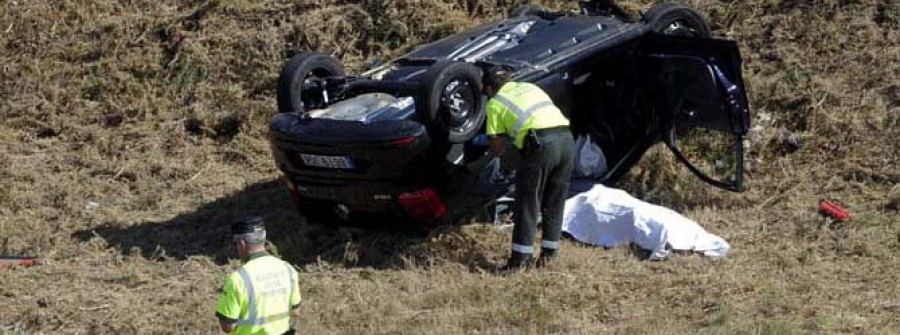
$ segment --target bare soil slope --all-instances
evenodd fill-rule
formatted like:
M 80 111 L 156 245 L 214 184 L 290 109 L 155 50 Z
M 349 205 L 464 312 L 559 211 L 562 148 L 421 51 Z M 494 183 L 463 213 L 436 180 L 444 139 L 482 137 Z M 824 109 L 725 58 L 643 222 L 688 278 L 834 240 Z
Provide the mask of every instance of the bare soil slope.
M 733 244 L 733 254 L 718 262 L 691 255 L 677 255 L 663 262 L 641 262 L 626 249 L 605 250 L 565 244 L 562 260 L 552 268 L 503 279 L 484 271 L 507 255 L 509 236 L 483 226 L 444 229 L 427 238 L 349 229 L 299 228 L 303 219 L 292 211 L 265 142 L 267 120 L 275 107 L 274 87 L 281 63 L 295 51 L 318 50 L 334 53 L 352 69 L 359 70 L 374 60 L 391 58 L 423 43 L 502 15 L 521 1 L 490 0 L 392 1 L 173 0 L 145 1 L 83 0 L 0 0 L 0 254 L 34 254 L 47 260 L 42 266 L 0 270 L 0 332 L 53 333 L 215 333 L 215 289 L 237 264 L 226 232 L 229 219 L 248 213 L 265 213 L 279 253 L 300 268 L 305 305 L 302 327 L 307 333 L 752 333 L 900 333 L 900 213 L 900 123 L 900 4 L 892 0 L 820 1 L 766 0 L 729 1 L 697 0 L 687 1 L 709 16 L 716 35 L 737 40 L 742 48 L 755 128 L 751 141 L 750 190 L 739 195 L 715 190 L 689 175 L 663 149 L 652 152 L 620 186 L 646 199 L 676 208 Z M 843 202 L 856 216 L 847 224 L 830 223 L 814 212 L 817 199 L 827 196 Z M 800 151 L 787 150 L 783 128 L 804 144 Z M 626 1 L 629 10 L 646 9 L 650 1 Z M 573 5 L 573 1 L 542 1 L 555 9 Z

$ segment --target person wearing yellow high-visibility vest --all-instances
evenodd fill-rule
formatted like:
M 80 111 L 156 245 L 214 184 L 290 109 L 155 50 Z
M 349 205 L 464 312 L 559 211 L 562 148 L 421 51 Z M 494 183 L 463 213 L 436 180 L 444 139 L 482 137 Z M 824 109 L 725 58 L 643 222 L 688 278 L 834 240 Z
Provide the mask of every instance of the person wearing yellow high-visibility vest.
M 222 331 L 231 334 L 293 334 L 295 330 L 293 324 L 300 315 L 300 296 L 297 271 L 288 263 L 267 253 L 265 248 L 266 232 L 262 218 L 254 217 L 235 222 L 231 227 L 235 244 L 245 264 L 229 276 L 220 290 L 216 312 Z
M 514 225 L 511 255 L 506 265 L 500 269 L 500 273 L 508 273 L 533 266 L 535 250 L 534 244 L 539 216 L 542 223 L 541 253 L 536 265 L 541 266 L 558 256 L 563 211 L 573 165 L 573 149 L 574 143 L 567 119 L 542 89 L 531 83 L 509 81 L 510 71 L 496 66 L 483 71 L 484 94 L 491 98 L 486 104 L 486 134 L 491 137 L 490 150 L 495 155 L 502 155 L 510 138 L 519 151 L 520 160 L 516 167 Z

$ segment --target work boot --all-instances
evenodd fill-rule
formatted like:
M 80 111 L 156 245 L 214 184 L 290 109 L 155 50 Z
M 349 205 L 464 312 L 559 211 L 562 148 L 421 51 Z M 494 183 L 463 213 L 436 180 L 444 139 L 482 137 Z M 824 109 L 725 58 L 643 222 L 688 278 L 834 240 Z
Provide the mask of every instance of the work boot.
M 524 271 L 529 269 L 533 267 L 534 263 L 534 259 L 532 254 L 521 253 L 517 252 L 512 252 L 511 256 L 508 261 L 506 265 L 497 270 L 497 274 L 504 276 Z
M 559 257 L 558 253 L 558 249 L 542 249 L 540 256 L 537 260 L 535 265 L 538 269 L 546 266 L 555 261 Z

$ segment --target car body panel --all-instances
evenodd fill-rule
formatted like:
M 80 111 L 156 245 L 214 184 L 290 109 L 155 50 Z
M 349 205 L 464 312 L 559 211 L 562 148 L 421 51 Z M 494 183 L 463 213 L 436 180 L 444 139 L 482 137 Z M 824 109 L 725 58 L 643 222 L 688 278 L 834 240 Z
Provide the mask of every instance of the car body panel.
M 667 117 L 666 128 L 672 129 L 664 140 L 674 154 L 695 174 L 703 180 L 715 186 L 738 192 L 743 189 L 743 137 L 748 132 L 750 124 L 749 108 L 741 72 L 741 59 L 737 44 L 732 41 L 709 39 L 695 39 L 667 36 L 649 36 L 644 48 L 648 62 L 647 67 L 654 70 L 657 74 L 656 78 L 657 106 Z M 696 167 L 678 148 L 674 128 L 702 128 L 733 135 L 732 151 L 735 169 L 733 176 L 725 181 L 714 179 Z

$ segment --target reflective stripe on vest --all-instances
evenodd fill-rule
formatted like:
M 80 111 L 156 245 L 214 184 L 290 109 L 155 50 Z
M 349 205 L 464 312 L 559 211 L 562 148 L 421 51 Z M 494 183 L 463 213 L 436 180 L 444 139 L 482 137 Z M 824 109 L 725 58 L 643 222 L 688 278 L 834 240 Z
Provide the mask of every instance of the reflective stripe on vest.
M 529 118 L 537 111 L 545 107 L 552 106 L 554 104 L 550 101 L 542 101 L 529 107 L 525 110 L 523 110 L 518 106 L 506 98 L 498 94 L 492 98 L 514 112 L 517 116 L 517 121 L 514 130 L 514 138 L 518 136 L 519 132 Z
M 295 292 L 295 287 L 296 287 L 295 283 L 294 270 L 293 272 L 291 266 L 288 262 L 283 262 L 286 268 L 288 274 L 289 282 L 291 292 L 288 301 L 289 306 L 288 307 L 289 311 L 291 309 L 290 302 Z
M 237 326 L 260 326 L 270 322 L 280 321 L 290 317 L 289 312 L 277 314 L 265 317 L 259 317 L 258 315 L 256 299 L 257 299 L 254 287 L 249 274 L 246 269 L 242 267 L 237 271 L 243 280 L 248 297 L 248 313 L 246 318 L 239 318 L 237 322 Z M 291 278 L 293 274 L 289 274 L 289 278 Z

